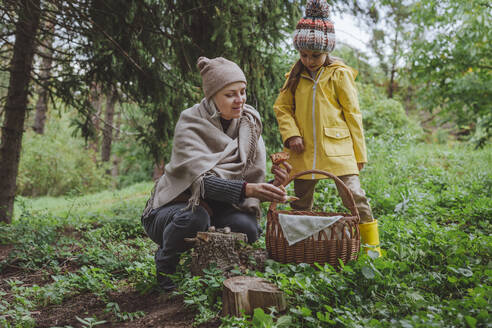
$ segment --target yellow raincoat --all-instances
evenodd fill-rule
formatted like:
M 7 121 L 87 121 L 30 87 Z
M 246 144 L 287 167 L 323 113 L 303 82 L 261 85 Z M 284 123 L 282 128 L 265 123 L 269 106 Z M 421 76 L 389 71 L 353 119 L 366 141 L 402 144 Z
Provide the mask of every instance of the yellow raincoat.
M 362 123 L 362 117 L 359 107 L 355 81 L 357 71 L 339 62 L 335 62 L 328 66 L 320 68 L 315 78 L 311 78 L 307 70 L 303 70 L 294 98 L 290 90 L 281 91 L 274 105 L 274 110 L 279 124 L 279 128 L 284 146 L 290 137 L 299 136 L 303 138 L 305 150 L 299 154 L 286 148 L 285 151 L 290 153 L 289 163 L 293 166 L 292 175 L 305 170 L 318 169 L 327 171 L 337 176 L 352 174 L 359 174 L 357 163 L 367 163 L 367 155 Z M 304 175 L 302 179 L 317 179 L 325 177 L 318 175 Z

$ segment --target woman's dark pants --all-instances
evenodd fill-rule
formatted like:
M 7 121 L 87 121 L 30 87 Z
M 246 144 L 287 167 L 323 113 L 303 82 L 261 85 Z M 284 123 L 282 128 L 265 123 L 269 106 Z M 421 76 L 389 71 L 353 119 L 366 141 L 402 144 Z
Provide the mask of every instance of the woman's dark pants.
M 258 236 L 258 225 L 255 216 L 247 213 L 241 212 L 229 205 L 214 211 L 214 216 L 211 218 L 207 211 L 201 206 L 196 206 L 194 210 L 186 209 L 188 203 L 177 203 L 170 205 L 166 205 L 155 210 L 146 218 L 142 220 L 144 229 L 149 237 L 160 246 L 155 254 L 155 260 L 157 272 L 168 273 L 174 273 L 179 260 L 180 254 L 188 249 L 183 239 L 195 237 L 198 231 L 206 231 L 211 224 L 217 228 L 230 227 L 232 232 L 241 232 L 247 235 L 249 244 L 257 240 Z

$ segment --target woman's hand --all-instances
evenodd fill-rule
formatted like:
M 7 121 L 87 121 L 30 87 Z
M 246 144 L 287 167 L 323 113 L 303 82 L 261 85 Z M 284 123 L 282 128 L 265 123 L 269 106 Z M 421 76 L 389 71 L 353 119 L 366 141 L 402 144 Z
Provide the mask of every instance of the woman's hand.
M 271 172 L 273 173 L 275 177 L 274 178 L 273 185 L 277 186 L 284 185 L 288 182 L 290 176 L 289 175 L 292 169 L 292 166 L 287 162 L 285 161 L 280 164 L 273 164 L 271 168 Z
M 302 137 L 298 136 L 294 136 L 294 137 L 289 138 L 287 142 L 290 149 L 298 153 L 300 153 L 304 151 L 304 145 Z
M 284 189 L 278 187 L 268 183 L 247 183 L 245 190 L 245 197 L 252 197 L 257 198 L 261 201 L 278 202 L 285 203 L 287 200 L 287 195 Z
M 365 164 L 366 163 L 357 163 L 358 169 L 360 172 L 362 170 Z

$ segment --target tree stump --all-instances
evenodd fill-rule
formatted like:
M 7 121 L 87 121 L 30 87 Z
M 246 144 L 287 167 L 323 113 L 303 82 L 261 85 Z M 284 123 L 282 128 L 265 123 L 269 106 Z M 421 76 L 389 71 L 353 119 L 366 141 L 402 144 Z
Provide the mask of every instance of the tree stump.
M 247 241 L 247 236 L 242 233 L 202 232 L 198 232 L 196 237 L 191 239 L 187 239 L 188 242 L 192 241 L 194 244 L 192 252 L 192 256 L 191 271 L 193 275 L 203 275 L 203 269 L 206 269 L 211 263 L 215 263 L 217 267 L 224 272 L 229 271 L 240 264 L 240 260 L 238 250 L 240 247 L 241 242 L 246 243 Z
M 215 263 L 216 267 L 224 272 L 224 276 L 229 277 L 233 275 L 230 271 L 237 267 L 243 274 L 247 269 L 258 270 L 263 270 L 267 256 L 267 252 L 263 249 L 255 249 L 251 246 L 247 244 L 247 236 L 242 233 L 237 233 L 231 232 L 229 226 L 222 229 L 216 229 L 212 225 L 207 232 L 198 232 L 195 238 L 186 238 L 185 241 L 193 246 L 191 254 L 192 259 L 190 268 L 193 275 L 203 275 L 203 269 L 206 269 L 210 264 Z
M 240 316 L 243 312 L 248 315 L 253 314 L 254 308 L 259 308 L 266 309 L 273 306 L 277 308 L 278 312 L 286 309 L 286 302 L 284 294 L 273 284 L 262 278 L 246 276 L 237 276 L 225 280 L 223 284 L 223 303 L 222 314 L 225 316 L 229 315 L 234 316 Z

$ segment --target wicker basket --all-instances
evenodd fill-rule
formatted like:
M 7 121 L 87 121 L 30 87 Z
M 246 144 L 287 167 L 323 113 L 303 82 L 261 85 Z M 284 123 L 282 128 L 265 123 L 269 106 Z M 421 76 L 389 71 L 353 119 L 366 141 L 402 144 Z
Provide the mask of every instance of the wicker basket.
M 359 226 L 360 218 L 352 194 L 345 184 L 337 177 L 330 173 L 319 170 L 308 170 L 300 173 L 290 178 L 286 185 L 295 179 L 303 175 L 314 173 L 324 175 L 334 180 L 336 184 L 344 189 L 348 196 L 351 206 L 349 206 L 351 213 L 333 213 L 287 210 L 277 210 L 277 203 L 271 203 L 267 215 L 266 242 L 266 247 L 270 258 L 281 263 L 305 263 L 312 264 L 316 262 L 320 264 L 328 263 L 334 267 L 338 267 L 340 258 L 344 264 L 351 260 L 356 260 L 360 249 L 360 237 Z M 342 215 L 343 217 L 329 227 L 309 237 L 290 246 L 285 238 L 281 227 L 279 223 L 278 217 L 281 213 L 293 215 L 328 216 Z M 326 232 L 331 230 L 331 234 Z

